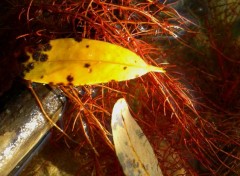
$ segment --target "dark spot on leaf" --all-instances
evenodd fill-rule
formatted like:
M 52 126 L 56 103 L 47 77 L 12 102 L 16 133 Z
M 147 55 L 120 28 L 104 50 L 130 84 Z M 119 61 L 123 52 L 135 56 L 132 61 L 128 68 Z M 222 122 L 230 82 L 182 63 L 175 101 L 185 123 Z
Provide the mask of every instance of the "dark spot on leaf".
M 26 68 L 23 70 L 27 73 L 29 73 L 31 71 L 27 68 Z
M 134 158 L 132 161 L 134 169 L 135 168 L 139 167 L 138 166 L 138 163 Z
M 32 56 L 33 60 L 38 61 L 40 60 L 41 53 L 38 51 L 34 51 L 36 52 L 33 52 Z
M 144 137 L 144 133 L 140 130 L 139 129 L 135 131 L 136 134 L 140 139 Z
M 30 70 L 32 70 L 34 68 L 34 64 L 35 63 L 31 62 L 27 64 L 27 68 Z
M 86 45 L 86 48 L 89 48 L 89 45 Z
M 123 118 L 122 114 L 116 114 L 115 119 L 115 121 L 113 125 L 113 130 L 116 130 L 118 125 L 120 128 L 124 128 L 123 119 Z
M 133 168 L 133 163 L 131 159 L 127 159 L 126 162 L 127 167 Z
M 136 59 L 135 61 L 134 59 L 134 63 L 137 63 Z
M 24 67 L 24 71 L 27 73 L 31 72 L 30 71 L 30 69 L 26 67 Z
M 127 66 L 124 66 L 123 69 L 126 70 L 127 68 Z
M 41 54 L 39 60 L 42 62 L 44 62 L 48 60 L 48 55 L 46 54 Z
M 89 68 L 91 65 L 89 63 L 85 63 L 84 66 L 85 68 Z
M 81 36 L 77 36 L 73 39 L 77 42 L 81 42 L 82 41 L 82 37 Z
M 43 50 L 44 51 L 48 51 L 52 49 L 52 45 L 51 47 L 50 43 L 46 43 L 45 45 L 44 43 Z
M 138 174 L 141 175 L 142 175 L 142 172 L 139 168 L 138 170 Z
M 24 70 L 27 74 L 28 73 L 34 68 L 34 64 L 32 62 L 28 63 L 25 67 L 24 65 Z
M 41 74 L 40 79 L 43 79 L 45 77 L 42 75 Z
M 68 75 L 66 79 L 67 79 L 68 82 L 72 82 L 74 80 L 73 76 L 69 75 Z

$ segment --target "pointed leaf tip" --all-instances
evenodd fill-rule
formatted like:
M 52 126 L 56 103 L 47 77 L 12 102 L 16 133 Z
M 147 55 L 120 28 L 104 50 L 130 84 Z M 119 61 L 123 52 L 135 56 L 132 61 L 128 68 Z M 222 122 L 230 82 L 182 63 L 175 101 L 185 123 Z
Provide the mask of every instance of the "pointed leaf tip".
M 166 72 L 162 67 L 158 67 L 150 65 L 149 66 L 149 73 L 150 71 L 154 72 L 165 73 Z

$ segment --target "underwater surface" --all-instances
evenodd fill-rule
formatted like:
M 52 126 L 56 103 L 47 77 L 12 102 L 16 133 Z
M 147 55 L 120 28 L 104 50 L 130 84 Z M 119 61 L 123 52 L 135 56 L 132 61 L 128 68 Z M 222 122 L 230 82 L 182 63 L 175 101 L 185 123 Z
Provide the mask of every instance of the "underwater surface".
M 128 102 L 131 113 L 151 144 L 156 156 L 163 175 L 240 175 L 240 169 L 240 91 L 240 81 L 239 77 L 240 67 L 240 2 L 236 0 L 205 1 L 193 0 L 167 0 L 163 1 L 139 0 L 70 1 L 54 0 L 33 1 L 27 0 L 21 2 L 2 0 L 0 4 L 3 9 L 0 13 L 0 76 L 0 175 L 127 175 L 114 150 L 111 123 L 111 115 L 113 106 L 117 99 L 124 97 Z M 58 82 L 52 76 L 52 83 L 46 84 L 28 82 L 24 80 L 24 69 L 39 69 L 36 65 L 32 68 L 23 64 L 27 59 L 26 51 L 37 50 L 57 38 L 72 38 L 79 39 L 86 38 L 105 41 L 122 46 L 141 57 L 148 64 L 157 66 L 164 69 L 166 73 L 150 73 L 125 82 L 111 81 L 105 84 L 75 86 L 74 84 L 65 85 Z M 46 119 L 41 108 L 41 104 L 48 115 L 53 121 Z M 82 59 L 87 58 L 87 54 L 75 57 Z M 56 62 L 61 66 L 65 58 Z M 99 72 L 105 74 L 104 69 L 99 68 Z M 95 55 L 102 56 L 103 50 Z M 55 122 L 60 129 L 53 127 Z M 60 46 L 56 46 L 58 50 L 64 49 Z M 106 77 L 110 76 L 114 72 L 109 72 Z M 111 54 L 116 52 L 106 50 Z M 129 167 L 135 165 L 130 162 Z M 59 75 L 63 74 L 60 69 Z M 31 84 L 33 89 L 29 88 Z

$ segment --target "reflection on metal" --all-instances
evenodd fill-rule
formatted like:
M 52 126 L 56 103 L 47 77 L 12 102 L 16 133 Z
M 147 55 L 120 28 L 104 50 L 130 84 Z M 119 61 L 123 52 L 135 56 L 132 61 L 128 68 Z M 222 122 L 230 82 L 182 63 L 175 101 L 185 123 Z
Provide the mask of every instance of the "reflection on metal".
M 16 170 L 20 167 L 19 163 L 40 141 L 44 138 L 51 127 L 50 123 L 45 119 L 38 107 L 35 100 L 31 94 L 30 91 L 26 91 L 17 97 L 10 103 L 5 106 L 4 111 L 0 112 L 0 172 L 2 176 L 16 173 Z M 44 107 L 46 111 L 52 118 L 55 123 L 60 116 L 65 98 L 60 96 L 60 92 L 55 91 L 55 92 L 49 90 L 43 86 L 37 85 L 35 89 L 38 93 Z

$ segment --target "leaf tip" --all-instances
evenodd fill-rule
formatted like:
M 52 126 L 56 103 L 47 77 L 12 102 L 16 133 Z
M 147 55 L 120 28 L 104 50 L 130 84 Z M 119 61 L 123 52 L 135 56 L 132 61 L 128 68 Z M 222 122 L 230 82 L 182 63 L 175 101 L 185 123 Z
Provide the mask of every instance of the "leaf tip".
M 164 73 L 167 71 L 165 69 L 161 67 L 157 67 L 155 66 L 149 65 L 149 71 L 154 72 Z

